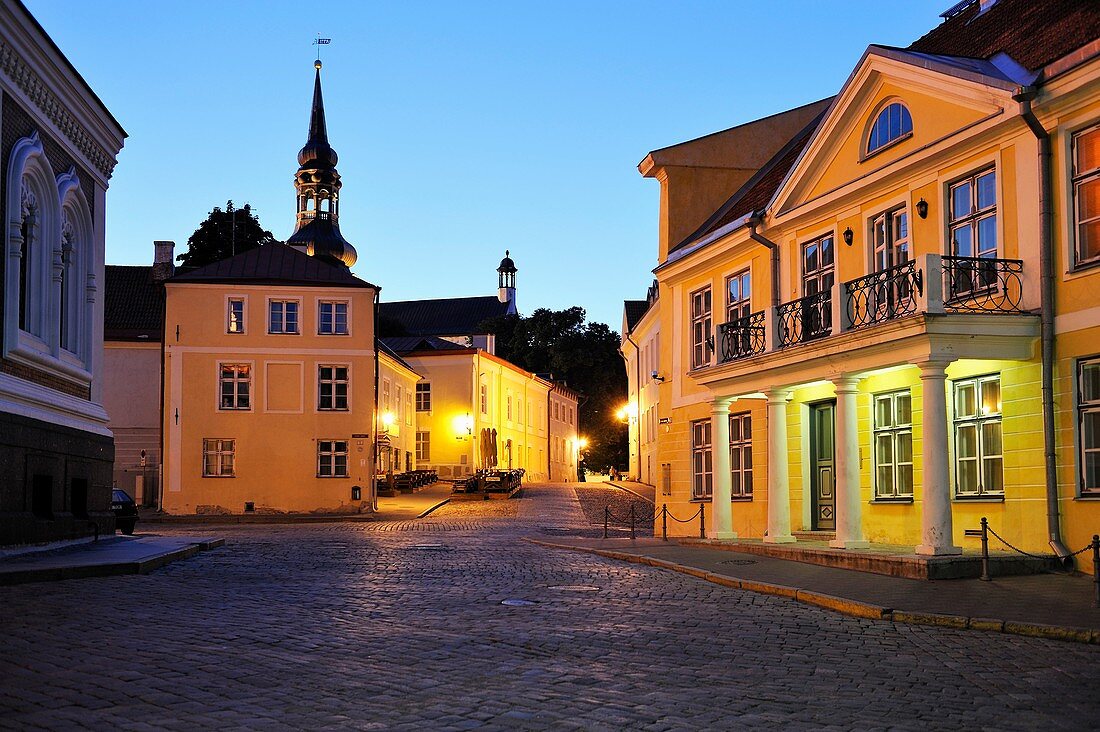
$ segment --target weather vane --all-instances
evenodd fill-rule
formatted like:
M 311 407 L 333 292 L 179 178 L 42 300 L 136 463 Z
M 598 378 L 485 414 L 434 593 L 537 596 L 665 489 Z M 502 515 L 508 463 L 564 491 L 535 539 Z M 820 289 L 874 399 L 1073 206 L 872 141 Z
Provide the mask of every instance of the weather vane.
M 312 42 L 317 48 L 317 56 L 316 60 L 319 64 L 320 60 L 320 47 L 323 45 L 327 45 L 331 43 L 331 38 L 322 38 L 318 32 L 316 39 Z

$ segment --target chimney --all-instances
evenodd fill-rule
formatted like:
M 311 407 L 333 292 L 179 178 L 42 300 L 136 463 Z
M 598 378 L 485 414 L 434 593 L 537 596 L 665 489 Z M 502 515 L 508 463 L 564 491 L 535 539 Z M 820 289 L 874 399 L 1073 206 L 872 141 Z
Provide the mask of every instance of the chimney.
M 155 252 L 152 270 L 153 280 L 156 282 L 161 282 L 173 276 L 175 270 L 174 261 L 174 251 L 175 243 L 172 241 L 154 241 L 154 246 Z

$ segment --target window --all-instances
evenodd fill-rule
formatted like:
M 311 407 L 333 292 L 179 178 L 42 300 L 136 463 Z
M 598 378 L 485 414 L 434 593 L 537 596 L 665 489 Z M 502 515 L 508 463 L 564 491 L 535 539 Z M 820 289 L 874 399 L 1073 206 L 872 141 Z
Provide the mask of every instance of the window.
M 480 410 L 482 414 L 488 414 L 488 393 L 486 384 L 482 383 L 480 386 Z
M 692 294 L 691 297 L 692 369 L 699 368 L 709 365 L 712 341 L 711 289 L 707 287 Z
M 1100 125 L 1076 134 L 1073 139 L 1073 185 L 1075 204 L 1076 246 L 1076 265 L 1100 261 Z
M 348 367 L 339 365 L 319 365 L 318 370 L 318 410 L 344 411 L 348 410 Z
M 319 305 L 318 324 L 318 335 L 348 335 L 347 303 L 338 301 L 321 301 Z
M 403 420 L 404 413 L 403 412 L 404 403 L 403 392 L 403 387 L 399 384 L 395 384 L 395 403 L 394 410 L 396 413 L 396 420 L 399 425 Z
M 318 464 L 317 477 L 348 477 L 347 463 L 348 453 L 348 442 L 343 440 L 318 440 Z
M 506 398 L 506 415 L 508 421 L 512 421 L 512 396 L 509 394 Z
M 882 148 L 911 135 L 913 130 L 912 116 L 906 106 L 899 102 L 889 104 L 879 112 L 870 132 L 867 145 L 867 154 L 871 154 Z
M 726 296 L 727 322 L 732 322 L 749 315 L 751 311 L 750 303 L 751 287 L 750 271 L 746 270 L 726 278 Z
M 389 379 L 382 379 L 382 387 L 381 404 L 383 409 L 389 411 L 391 408 L 391 384 Z
M 802 244 L 803 297 L 820 296 L 803 305 L 800 316 L 803 340 L 825 335 L 831 332 L 832 324 L 831 293 L 835 278 L 835 252 L 833 234 Z
M 235 473 L 235 439 L 205 438 L 203 442 L 203 477 L 233 477 Z
M 405 424 L 410 427 L 413 423 L 413 418 L 412 395 L 406 391 L 405 398 L 405 405 L 404 412 Z
M 270 300 L 269 305 L 269 334 L 299 334 L 298 322 L 299 306 L 298 300 Z
M 954 426 L 956 482 L 956 491 L 959 496 L 1003 495 L 1001 400 L 999 375 L 955 381 L 954 386 L 955 421 Z
M 431 383 L 417 383 L 415 388 L 416 394 L 416 399 L 415 403 L 417 412 L 430 412 L 432 409 L 432 404 Z
M 1082 494 L 1100 494 L 1100 356 L 1078 362 L 1078 418 L 1082 485 Z
M 996 190 L 996 176 L 994 170 L 985 170 L 956 183 L 949 188 L 949 236 L 951 244 L 951 256 L 982 259 L 994 259 L 998 257 Z M 996 286 L 997 274 L 992 268 L 971 266 L 956 268 L 956 274 L 948 283 L 949 291 L 946 296 L 952 300 Z
M 711 500 L 713 488 L 713 477 L 711 443 L 712 427 L 709 419 L 695 421 L 691 422 L 692 436 L 692 500 Z
M 430 453 L 430 431 L 417 431 L 415 438 L 416 461 L 421 462 L 427 462 L 431 460 Z
M 752 435 L 751 414 L 747 413 L 730 414 L 729 418 L 731 483 L 731 497 L 736 498 L 752 498 L 753 493 L 752 478 Z
M 911 395 L 909 390 L 874 395 L 873 435 L 875 495 L 877 499 L 913 498 L 913 473 Z
M 224 410 L 250 410 L 250 396 L 251 364 L 221 364 L 219 368 L 220 372 L 220 392 L 219 409 Z
M 229 298 L 227 304 L 227 333 L 232 334 L 243 334 L 245 331 L 245 302 L 243 298 Z

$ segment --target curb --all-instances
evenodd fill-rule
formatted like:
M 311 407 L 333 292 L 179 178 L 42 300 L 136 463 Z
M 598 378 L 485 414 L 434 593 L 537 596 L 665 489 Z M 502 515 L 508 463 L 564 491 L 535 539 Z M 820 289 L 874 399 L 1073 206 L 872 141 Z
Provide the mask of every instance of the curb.
M 416 519 L 420 519 L 424 518 L 436 510 L 450 502 L 451 498 L 447 498 L 436 504 L 430 507 L 426 510 L 416 516 Z
M 549 548 L 581 552 L 617 560 L 678 572 L 731 588 L 782 597 L 849 616 L 912 625 L 924 625 L 948 628 L 993 632 L 1082 643 L 1100 644 L 1100 630 L 987 618 L 973 618 L 957 615 L 897 610 L 869 603 L 787 586 L 717 574 L 702 569 L 644 555 L 587 547 L 566 545 L 525 538 L 527 542 Z
M 186 546 L 149 556 L 139 560 L 118 562 L 106 564 L 30 569 L 8 572 L 0 572 L 0 586 L 8 586 L 29 583 L 128 575 L 144 575 L 176 561 L 190 558 L 201 552 L 224 546 L 225 540 L 220 538 L 193 542 Z
M 619 485 L 611 481 L 602 481 L 606 484 L 610 486 L 624 491 L 645 502 L 649 503 L 655 507 L 655 501 L 648 498 L 633 490 L 622 485 Z

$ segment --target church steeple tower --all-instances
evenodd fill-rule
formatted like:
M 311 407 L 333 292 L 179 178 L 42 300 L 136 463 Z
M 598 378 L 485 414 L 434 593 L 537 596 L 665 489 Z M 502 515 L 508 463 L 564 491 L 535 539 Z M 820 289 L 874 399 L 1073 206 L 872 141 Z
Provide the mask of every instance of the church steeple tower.
M 328 140 L 320 76 L 322 65 L 319 59 L 314 64 L 316 71 L 308 140 L 298 155 L 299 168 L 295 178 L 297 193 L 297 215 L 296 230 L 287 241 L 288 245 L 298 248 L 311 255 L 350 267 L 357 259 L 356 249 L 343 238 L 338 225 L 341 180 L 336 168 L 338 157 Z

